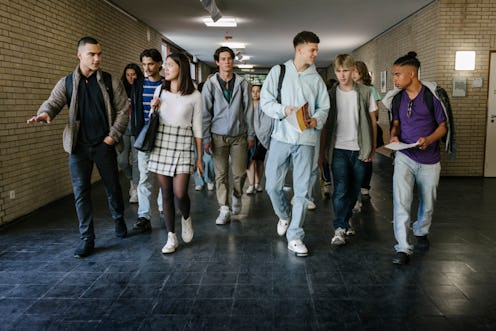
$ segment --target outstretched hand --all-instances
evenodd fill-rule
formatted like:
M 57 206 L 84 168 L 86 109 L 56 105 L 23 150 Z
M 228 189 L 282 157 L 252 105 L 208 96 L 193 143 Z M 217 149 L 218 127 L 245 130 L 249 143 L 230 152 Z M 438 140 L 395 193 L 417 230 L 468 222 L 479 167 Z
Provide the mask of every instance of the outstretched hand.
M 49 123 L 47 124 L 51 123 L 51 119 L 47 112 L 44 112 L 40 114 L 32 117 L 27 120 L 26 122 L 27 124 L 31 124 L 36 122 Z

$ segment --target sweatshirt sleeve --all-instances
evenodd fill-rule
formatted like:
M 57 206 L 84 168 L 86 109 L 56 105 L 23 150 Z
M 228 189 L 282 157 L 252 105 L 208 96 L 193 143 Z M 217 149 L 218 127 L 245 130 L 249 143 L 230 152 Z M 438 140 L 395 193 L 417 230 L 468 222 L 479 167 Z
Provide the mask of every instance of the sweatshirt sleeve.
M 51 120 L 53 120 L 67 103 L 67 99 L 65 91 L 66 90 L 65 83 L 65 77 L 62 77 L 57 83 L 53 89 L 48 99 L 42 103 L 37 112 L 37 116 L 38 115 L 44 112 L 48 113 Z
M 202 92 L 202 127 L 203 135 L 202 133 L 204 143 L 207 143 L 211 141 L 211 128 L 214 109 L 213 108 L 213 104 L 214 100 L 212 90 L 213 87 L 210 79 L 207 79 L 203 87 Z
M 272 68 L 266 78 L 263 84 L 261 91 L 260 103 L 260 107 L 264 113 L 273 118 L 277 119 L 281 119 L 285 118 L 285 106 L 277 102 L 278 84 L 279 77 L 280 73 L 280 67 L 279 65 Z
M 323 81 L 319 84 L 319 89 L 315 107 L 315 113 L 311 116 L 317 120 L 317 125 L 316 129 L 321 130 L 326 122 L 328 115 L 330 107 L 330 102 L 329 95 L 327 91 L 326 87 Z
M 193 134 L 195 138 L 202 138 L 203 131 L 202 130 L 202 97 L 200 93 L 199 92 L 195 92 L 193 96 L 193 111 L 192 126 Z
M 252 140 L 256 139 L 255 138 L 254 123 L 254 118 L 253 101 L 251 95 L 251 86 L 246 80 L 243 85 L 243 99 L 244 97 L 243 104 L 245 108 L 244 111 L 245 115 L 246 113 L 247 133 L 247 139 Z

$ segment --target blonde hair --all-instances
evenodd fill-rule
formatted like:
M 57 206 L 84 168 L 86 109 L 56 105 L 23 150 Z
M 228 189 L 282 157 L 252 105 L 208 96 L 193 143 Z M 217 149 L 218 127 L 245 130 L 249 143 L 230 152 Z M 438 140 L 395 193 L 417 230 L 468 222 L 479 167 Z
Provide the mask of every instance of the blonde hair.
M 334 62 L 334 68 L 342 67 L 345 69 L 352 69 L 355 65 L 355 61 L 351 55 L 347 54 L 338 54 L 340 55 L 336 55 Z

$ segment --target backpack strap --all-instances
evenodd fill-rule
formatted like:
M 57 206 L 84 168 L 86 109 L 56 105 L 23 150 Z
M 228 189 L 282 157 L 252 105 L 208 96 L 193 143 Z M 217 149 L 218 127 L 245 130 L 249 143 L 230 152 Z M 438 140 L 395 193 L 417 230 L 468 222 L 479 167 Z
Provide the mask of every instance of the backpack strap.
M 67 104 L 69 108 L 70 105 L 72 96 L 73 88 L 73 82 L 72 73 L 65 77 L 65 84 L 66 90 L 65 95 L 66 93 Z
M 391 113 L 387 115 L 391 116 L 390 117 L 390 131 L 392 130 L 394 118 L 396 116 L 398 116 L 403 90 L 402 90 L 393 97 L 391 107 Z
M 110 73 L 106 72 L 103 71 L 102 74 L 105 86 L 112 104 L 113 104 L 114 97 L 112 85 L 112 77 Z M 72 73 L 65 77 L 66 97 L 68 106 L 70 106 L 73 90 L 73 80 Z
M 282 84 L 284 79 L 285 73 L 286 67 L 285 69 L 285 64 L 280 64 L 280 72 L 278 84 L 278 92 L 277 97 L 276 99 L 278 103 L 281 103 L 281 94 Z
M 434 108 L 433 95 L 429 88 L 425 87 L 424 90 L 424 102 L 427 107 L 429 110 L 433 118 L 434 120 L 435 118 L 435 113 Z

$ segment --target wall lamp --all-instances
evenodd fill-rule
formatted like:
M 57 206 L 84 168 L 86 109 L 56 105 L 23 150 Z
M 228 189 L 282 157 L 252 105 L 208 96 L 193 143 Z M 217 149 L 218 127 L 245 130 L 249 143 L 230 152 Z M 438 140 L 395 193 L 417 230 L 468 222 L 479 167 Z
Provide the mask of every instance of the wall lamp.
M 455 68 L 455 70 L 475 70 L 475 58 L 476 52 L 474 51 L 456 51 Z

